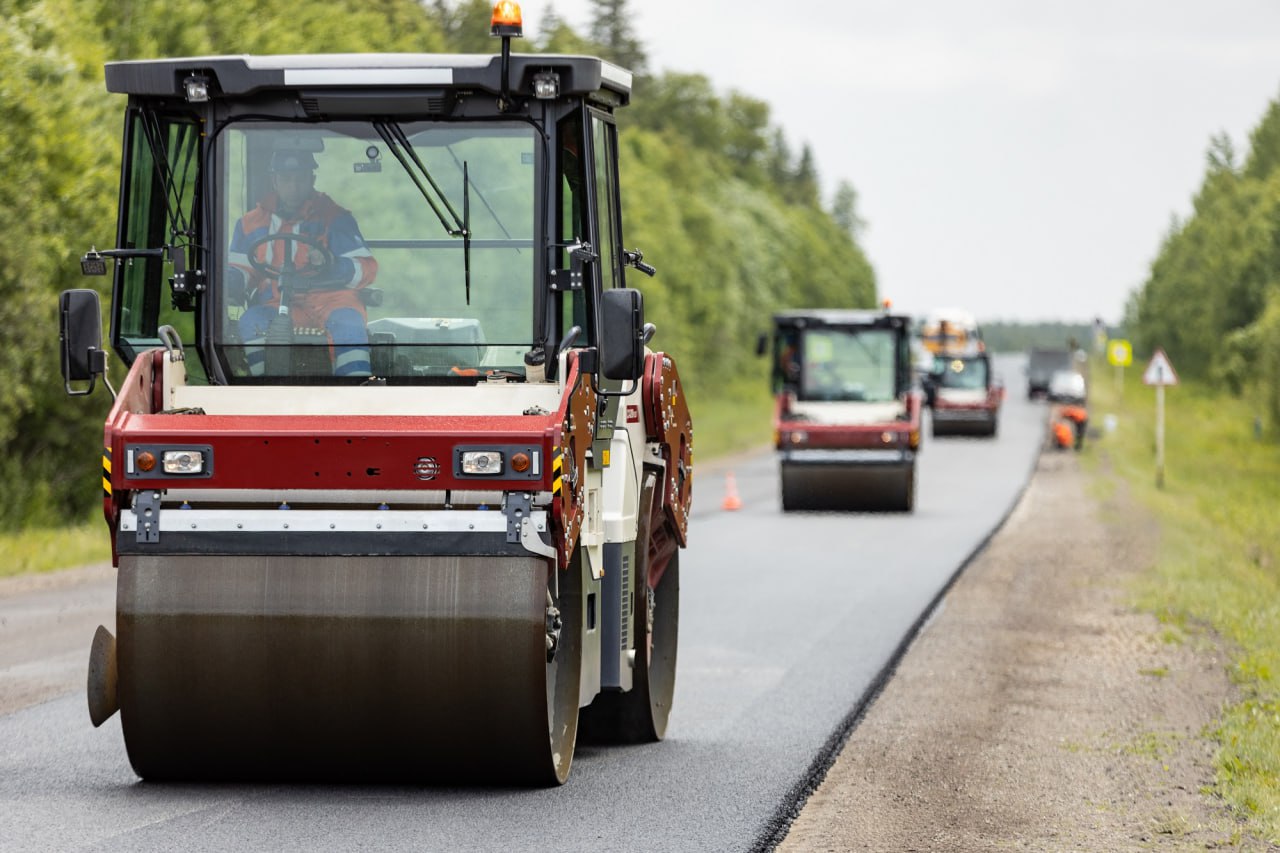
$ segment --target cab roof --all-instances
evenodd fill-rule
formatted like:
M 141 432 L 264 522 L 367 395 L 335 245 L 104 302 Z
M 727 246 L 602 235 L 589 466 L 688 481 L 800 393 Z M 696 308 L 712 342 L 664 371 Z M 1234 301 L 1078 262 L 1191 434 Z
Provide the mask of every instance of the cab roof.
M 119 61 L 105 64 L 105 78 L 108 91 L 136 96 L 184 97 L 186 79 L 195 76 L 208 78 L 210 98 L 244 97 L 271 90 L 359 89 L 442 88 L 500 93 L 502 88 L 501 56 L 484 54 L 426 54 L 386 53 L 380 54 L 235 55 Z M 561 97 L 604 94 L 621 106 L 629 102 L 632 84 L 632 72 L 596 57 L 547 54 L 511 54 L 509 82 L 511 94 L 532 97 L 532 76 L 544 70 L 559 74 Z
M 800 327 L 815 326 L 873 326 L 906 328 L 911 320 L 908 316 L 888 313 L 881 310 L 833 309 L 794 309 L 775 313 L 774 318 L 775 325 Z

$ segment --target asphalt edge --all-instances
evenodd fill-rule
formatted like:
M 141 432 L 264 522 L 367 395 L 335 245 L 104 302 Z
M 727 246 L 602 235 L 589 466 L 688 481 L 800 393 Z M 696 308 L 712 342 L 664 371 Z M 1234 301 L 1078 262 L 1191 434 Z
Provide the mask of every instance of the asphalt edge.
M 933 617 L 951 588 L 968 567 L 986 548 L 990 542 L 1003 528 L 1026 494 L 1046 447 L 1041 441 L 1033 454 L 1027 477 L 999 520 L 962 561 L 917 618 L 873 680 L 870 689 L 828 737 L 801 779 L 795 783 L 767 821 L 763 830 L 748 849 L 753 853 L 771 853 L 784 839 L 810 797 L 823 781 L 850 737 L 896 671 L 901 661 L 923 628 Z

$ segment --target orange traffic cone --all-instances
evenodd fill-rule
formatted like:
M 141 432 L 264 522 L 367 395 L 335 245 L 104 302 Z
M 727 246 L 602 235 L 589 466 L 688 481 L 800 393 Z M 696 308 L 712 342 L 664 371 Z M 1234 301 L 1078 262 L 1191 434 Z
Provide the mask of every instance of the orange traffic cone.
M 741 509 L 742 503 L 738 493 L 735 476 L 733 472 L 726 473 L 726 492 L 722 504 L 722 510 L 735 511 Z

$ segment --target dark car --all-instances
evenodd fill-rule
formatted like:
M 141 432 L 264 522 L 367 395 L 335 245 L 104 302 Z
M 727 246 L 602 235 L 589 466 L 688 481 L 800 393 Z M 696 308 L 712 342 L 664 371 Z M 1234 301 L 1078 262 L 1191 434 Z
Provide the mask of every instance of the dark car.
M 1050 381 L 1055 372 L 1061 370 L 1069 370 L 1073 368 L 1072 355 L 1068 349 L 1032 349 L 1029 354 L 1027 373 L 1028 380 L 1027 393 L 1029 399 L 1048 394 Z

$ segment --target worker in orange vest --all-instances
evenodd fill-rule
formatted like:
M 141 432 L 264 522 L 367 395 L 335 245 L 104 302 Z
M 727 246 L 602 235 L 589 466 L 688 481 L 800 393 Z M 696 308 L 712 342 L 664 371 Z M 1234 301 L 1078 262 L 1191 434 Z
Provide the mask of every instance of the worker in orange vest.
M 1072 423 L 1074 430 L 1074 449 L 1078 451 L 1082 449 L 1084 439 L 1088 421 L 1088 412 L 1083 406 L 1075 405 L 1069 405 L 1063 407 L 1059 414 L 1061 418 Z
M 1073 440 L 1073 430 L 1065 421 L 1057 420 L 1051 424 L 1051 432 L 1056 449 L 1066 449 L 1072 446 Z

